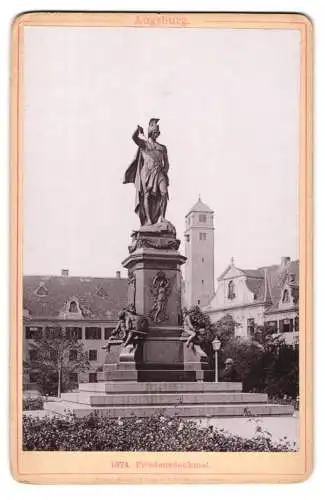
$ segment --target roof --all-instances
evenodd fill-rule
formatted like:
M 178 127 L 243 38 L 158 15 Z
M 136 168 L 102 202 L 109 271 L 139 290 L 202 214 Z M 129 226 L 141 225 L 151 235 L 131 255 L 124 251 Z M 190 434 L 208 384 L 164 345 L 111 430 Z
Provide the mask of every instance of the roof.
M 127 306 L 127 278 L 76 277 L 72 276 L 24 276 L 23 281 L 23 308 L 28 311 L 31 318 L 58 318 L 70 300 L 77 299 L 84 318 L 95 320 L 112 320 L 117 319 L 117 314 L 122 308 Z M 40 288 L 43 293 L 39 295 L 37 292 Z
M 194 212 L 204 212 L 213 213 L 213 211 L 208 205 L 203 202 L 202 201 L 200 197 L 199 196 L 198 200 L 187 214 Z
M 257 302 L 262 302 L 269 303 L 269 306 L 267 310 L 268 313 L 274 312 L 279 310 L 279 304 L 284 286 L 287 284 L 291 287 L 292 293 L 294 297 L 298 297 L 299 287 L 299 260 L 285 262 L 285 264 L 266 266 L 261 267 L 254 270 L 250 269 L 240 269 L 236 267 L 236 269 L 246 276 L 246 284 L 249 289 L 254 295 L 254 300 Z M 220 282 L 231 268 L 231 264 L 220 277 Z
M 290 286 L 294 284 L 297 285 L 299 282 L 299 260 L 290 261 L 284 266 L 270 266 L 262 269 L 266 270 L 267 279 L 272 303 L 271 307 L 267 312 L 277 311 L 283 288 L 286 283 L 288 283 L 288 279 L 290 275 L 294 275 L 294 280 L 290 282 Z

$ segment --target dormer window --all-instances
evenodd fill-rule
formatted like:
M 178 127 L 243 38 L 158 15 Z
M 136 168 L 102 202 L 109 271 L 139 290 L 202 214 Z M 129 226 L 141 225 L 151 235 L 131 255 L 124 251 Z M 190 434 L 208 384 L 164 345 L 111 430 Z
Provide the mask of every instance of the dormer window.
M 71 317 L 72 319 L 81 318 L 83 317 L 83 312 L 80 307 L 78 298 L 74 297 L 71 297 L 66 303 L 63 310 L 61 311 L 60 315 L 66 318 L 67 318 Z
M 39 286 L 36 291 L 36 295 L 41 296 L 47 296 L 48 294 L 48 289 L 46 287 L 44 282 L 40 282 Z
M 228 284 L 228 299 L 232 300 L 236 297 L 235 292 L 235 288 L 234 283 L 231 279 Z
M 78 313 L 79 311 L 78 312 L 78 307 L 76 301 L 71 301 L 69 307 L 69 312 L 72 313 Z
M 97 289 L 96 295 L 102 298 L 106 298 L 107 297 L 107 293 L 105 289 L 102 287 L 101 287 Z
M 290 300 L 289 295 L 289 291 L 290 290 L 286 289 L 283 291 L 282 302 L 284 303 L 288 303 Z

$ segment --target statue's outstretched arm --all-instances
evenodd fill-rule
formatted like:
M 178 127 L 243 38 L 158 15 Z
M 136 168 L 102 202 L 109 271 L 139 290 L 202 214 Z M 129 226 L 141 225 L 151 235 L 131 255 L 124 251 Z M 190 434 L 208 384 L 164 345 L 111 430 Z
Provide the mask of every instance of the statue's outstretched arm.
M 135 143 L 141 148 L 144 148 L 145 146 L 145 141 L 139 137 L 139 134 L 143 132 L 141 132 L 141 127 L 138 126 L 134 133 L 133 132 L 132 138 Z

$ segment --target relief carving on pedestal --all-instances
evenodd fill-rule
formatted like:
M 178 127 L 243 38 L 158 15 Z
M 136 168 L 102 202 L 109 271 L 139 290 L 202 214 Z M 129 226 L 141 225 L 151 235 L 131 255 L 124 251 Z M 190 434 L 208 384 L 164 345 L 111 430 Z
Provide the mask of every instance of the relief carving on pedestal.
M 167 278 L 164 272 L 160 271 L 153 279 L 151 289 L 151 293 L 153 297 L 153 305 L 150 311 L 149 316 L 155 323 L 160 323 L 168 319 L 167 308 L 167 304 L 168 298 L 171 292 L 172 286 L 172 280 Z
M 136 276 L 134 272 L 129 270 L 128 273 L 128 306 L 134 313 L 135 311 L 136 287 Z

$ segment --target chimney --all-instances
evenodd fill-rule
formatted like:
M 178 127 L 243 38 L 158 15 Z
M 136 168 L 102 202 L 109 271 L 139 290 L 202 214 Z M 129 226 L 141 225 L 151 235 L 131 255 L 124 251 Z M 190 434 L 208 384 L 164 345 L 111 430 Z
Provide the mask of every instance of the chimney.
M 290 261 L 290 257 L 281 257 L 281 266 L 282 268 L 286 267 L 286 266 Z
M 62 269 L 61 272 L 61 276 L 64 277 L 68 277 L 69 275 L 69 269 Z
M 120 279 L 121 277 L 121 272 L 120 271 L 116 271 L 116 278 Z

